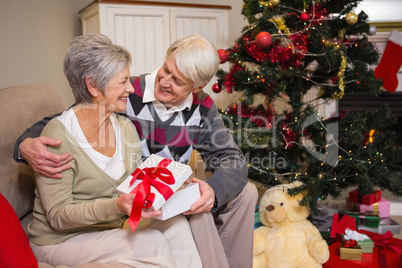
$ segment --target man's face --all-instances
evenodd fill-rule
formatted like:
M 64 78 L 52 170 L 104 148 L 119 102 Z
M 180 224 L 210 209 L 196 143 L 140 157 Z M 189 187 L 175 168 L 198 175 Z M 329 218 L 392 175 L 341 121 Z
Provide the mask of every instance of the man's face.
M 156 98 L 168 108 L 178 105 L 190 94 L 193 92 L 197 92 L 204 87 L 193 89 L 194 82 L 190 79 L 186 77 L 181 73 L 177 67 L 174 53 L 172 53 L 166 60 L 163 65 L 158 71 L 155 80 L 155 88 L 154 93 Z

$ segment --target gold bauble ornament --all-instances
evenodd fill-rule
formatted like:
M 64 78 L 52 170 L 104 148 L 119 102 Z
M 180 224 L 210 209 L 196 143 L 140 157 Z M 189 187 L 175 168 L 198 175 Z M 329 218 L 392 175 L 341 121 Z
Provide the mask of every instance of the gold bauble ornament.
M 345 20 L 349 25 L 351 25 L 355 24 L 358 20 L 358 17 L 354 12 L 350 12 L 346 15 Z
M 272 6 L 276 6 L 280 4 L 280 0 L 269 0 L 269 1 Z
M 259 3 L 260 5 L 265 6 L 271 4 L 269 3 L 271 2 L 267 1 L 260 0 Z

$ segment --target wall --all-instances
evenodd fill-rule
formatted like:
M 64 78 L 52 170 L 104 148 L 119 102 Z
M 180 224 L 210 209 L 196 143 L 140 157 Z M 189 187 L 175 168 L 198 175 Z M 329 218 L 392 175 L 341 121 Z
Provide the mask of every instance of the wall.
M 0 47 L 0 88 L 16 85 L 22 85 L 40 82 L 46 82 L 57 88 L 67 107 L 75 101 L 62 70 L 62 64 L 65 53 L 72 39 L 76 36 L 82 34 L 80 18 L 78 12 L 94 0 L 0 0 L 0 34 L 1 38 Z M 233 7 L 230 13 L 229 40 L 233 41 L 239 36 L 241 28 L 246 24 L 241 15 L 242 0 L 203 0 L 202 4 L 228 5 Z M 179 0 L 172 0 L 168 2 L 189 3 L 199 3 L 198 0 L 185 1 Z
M 386 21 L 393 22 L 398 22 L 402 21 L 402 17 L 401 13 L 402 7 L 402 0 L 380 0 L 382 1 L 374 0 L 364 0 L 359 5 L 356 10 L 357 14 L 362 10 L 369 15 L 370 22 L 382 22 Z
M 1 38 L 0 47 L 0 88 L 15 85 L 21 85 L 39 82 L 45 82 L 49 83 L 57 89 L 62 96 L 67 106 L 71 105 L 74 99 L 70 89 L 62 71 L 62 62 L 67 48 L 72 39 L 81 33 L 80 21 L 78 15 L 78 11 L 87 3 L 92 2 L 89 0 L 24 0 L 0 0 L 0 34 Z
M 0 88 L 15 85 L 22 85 L 40 82 L 46 82 L 57 88 L 67 107 L 75 101 L 62 70 L 62 62 L 67 48 L 74 37 L 81 34 L 81 25 L 78 12 L 93 0 L 0 0 Z M 402 21 L 400 13 L 402 9 L 402 1 L 398 0 L 379 1 L 375 0 L 364 0 L 360 7 L 368 14 L 371 21 Z M 246 23 L 241 13 L 243 0 L 202 0 L 202 4 L 230 5 L 232 9 L 229 13 L 229 40 L 235 41 L 240 36 L 241 30 Z M 187 3 L 200 3 L 198 0 L 172 0 L 168 2 Z M 402 213 L 401 202 L 399 202 L 399 207 L 395 207 L 398 214 Z M 222 91 L 219 96 L 225 97 Z
M 380 22 L 388 22 L 398 26 L 396 27 L 400 32 L 400 40 L 402 40 L 402 30 L 401 32 L 402 15 L 399 13 L 402 9 L 402 0 L 386 0 L 382 1 L 372 0 L 364 0 L 358 7 L 356 12 L 360 12 L 362 10 L 369 15 L 369 21 L 373 23 Z M 378 31 L 376 35 L 371 37 L 371 41 L 377 46 L 378 50 L 382 54 L 386 47 L 390 34 L 389 30 L 382 32 Z M 397 74 L 397 78 L 399 82 L 395 91 L 402 92 L 402 67 Z
M 70 41 L 76 36 L 81 34 L 81 25 L 78 12 L 94 0 L 0 0 L 0 34 L 1 38 L 0 47 L 0 88 L 15 85 L 21 85 L 39 82 L 48 82 L 58 90 L 67 106 L 73 103 L 74 99 L 62 70 L 62 62 Z M 402 1 L 396 0 L 379 1 L 375 0 L 364 0 L 360 6 L 369 16 L 372 21 L 402 21 L 402 16 L 398 13 L 402 8 Z M 232 7 L 229 13 L 229 36 L 230 44 L 240 36 L 241 30 L 247 23 L 241 13 L 241 9 L 243 5 L 243 0 L 203 0 L 202 4 L 228 5 Z M 172 0 L 168 2 L 187 3 L 199 3 L 198 0 Z M 211 97 L 227 98 L 228 96 L 224 91 Z M 147 0 L 151 2 L 159 0 Z

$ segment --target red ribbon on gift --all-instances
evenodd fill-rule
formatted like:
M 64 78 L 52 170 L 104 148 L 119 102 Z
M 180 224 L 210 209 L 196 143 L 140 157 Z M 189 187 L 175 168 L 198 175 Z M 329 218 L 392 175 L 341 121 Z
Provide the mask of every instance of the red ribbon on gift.
M 380 248 L 378 252 L 378 261 L 379 267 L 385 268 L 387 267 L 387 263 L 385 255 L 382 251 L 386 248 L 400 255 L 402 255 L 402 251 L 399 247 L 394 244 L 389 242 L 389 239 L 393 237 L 393 234 L 389 231 L 386 232 L 386 233 L 382 235 L 374 234 L 370 234 L 366 233 L 374 243 L 374 246 L 379 246 Z
M 166 168 L 172 161 L 168 159 L 163 159 L 156 167 L 144 168 L 142 169 L 138 168 L 130 175 L 134 176 L 130 182 L 130 186 L 137 180 L 143 180 L 129 193 L 136 194 L 134 199 L 128 223 L 134 233 L 137 227 L 141 217 L 141 211 L 143 208 L 147 208 L 151 207 L 153 203 L 155 198 L 155 194 L 151 192 L 151 185 L 163 196 L 165 200 L 169 199 L 174 193 L 168 185 L 171 185 L 175 183 L 174 177 L 170 170 Z M 165 183 L 163 183 L 155 179 L 159 179 Z

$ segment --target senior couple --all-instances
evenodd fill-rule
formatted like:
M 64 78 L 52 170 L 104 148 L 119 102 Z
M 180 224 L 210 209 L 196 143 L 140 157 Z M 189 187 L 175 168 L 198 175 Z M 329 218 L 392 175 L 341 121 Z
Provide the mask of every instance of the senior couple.
M 131 78 L 129 68 L 132 59 L 126 48 L 113 44 L 105 35 L 91 34 L 77 37 L 71 43 L 64 60 L 64 71 L 77 103 L 62 114 L 51 116 L 35 124 L 17 140 L 14 158 L 29 163 L 35 171 L 37 185 L 33 219 L 28 227 L 31 246 L 38 261 L 56 265 L 74 266 L 88 262 L 121 263 L 134 267 L 222 268 L 227 267 L 247 268 L 252 266 L 252 252 L 254 217 L 254 209 L 257 198 L 256 187 L 247 181 L 247 164 L 244 156 L 225 127 L 214 103 L 202 90 L 215 74 L 219 64 L 219 57 L 213 44 L 204 38 L 194 35 L 177 40 L 168 48 L 164 64 L 151 74 Z M 181 162 L 187 163 L 194 148 L 199 151 L 212 175 L 205 181 L 194 178 L 192 182 L 199 183 L 201 196 L 189 211 L 165 221 L 153 219 L 162 212 L 142 210 L 140 224 L 135 232 L 123 227 L 132 206 L 134 194 L 117 195 L 116 187 L 152 153 Z

